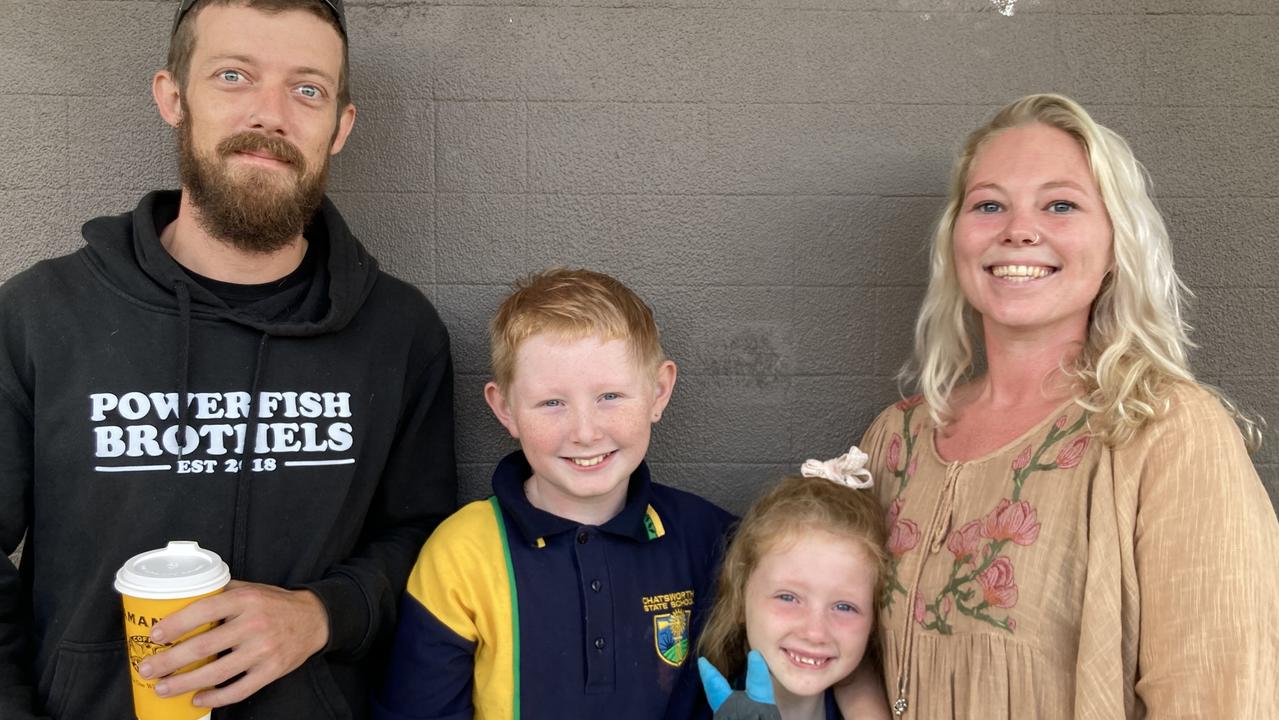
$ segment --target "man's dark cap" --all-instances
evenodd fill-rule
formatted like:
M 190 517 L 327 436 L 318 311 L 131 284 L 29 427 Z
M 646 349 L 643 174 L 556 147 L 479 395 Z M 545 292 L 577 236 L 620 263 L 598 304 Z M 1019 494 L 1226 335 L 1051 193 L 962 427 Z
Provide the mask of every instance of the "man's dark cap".
M 344 11 L 344 4 L 343 0 L 323 0 L 324 3 L 333 14 L 345 38 L 347 34 L 347 29 Z M 200 0 L 182 0 L 175 17 L 171 34 L 175 34 L 182 19 L 193 6 L 197 4 Z

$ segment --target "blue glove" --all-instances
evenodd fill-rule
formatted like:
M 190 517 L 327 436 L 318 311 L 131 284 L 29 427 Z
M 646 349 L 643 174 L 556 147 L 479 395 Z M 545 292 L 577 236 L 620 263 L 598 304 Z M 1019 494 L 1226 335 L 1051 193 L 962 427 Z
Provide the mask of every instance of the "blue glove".
M 734 691 L 729 683 L 713 665 L 703 657 L 698 659 L 698 666 L 705 693 L 716 720 L 781 720 L 781 715 L 775 704 L 772 680 L 765 660 L 758 651 L 751 650 L 747 658 L 746 691 Z

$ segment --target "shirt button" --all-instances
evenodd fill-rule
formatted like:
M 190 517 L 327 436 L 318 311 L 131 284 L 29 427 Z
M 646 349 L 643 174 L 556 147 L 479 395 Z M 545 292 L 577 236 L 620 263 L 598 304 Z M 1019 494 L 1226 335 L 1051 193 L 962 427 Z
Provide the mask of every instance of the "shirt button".
M 583 531 L 578 534 L 576 539 L 578 544 L 586 544 L 589 539 L 589 534 L 585 531 Z
M 606 647 L 606 642 L 603 637 L 595 638 L 594 645 L 597 650 L 602 650 Z
M 591 582 L 590 586 L 592 590 L 596 592 L 600 592 L 602 585 L 601 580 L 596 579 Z

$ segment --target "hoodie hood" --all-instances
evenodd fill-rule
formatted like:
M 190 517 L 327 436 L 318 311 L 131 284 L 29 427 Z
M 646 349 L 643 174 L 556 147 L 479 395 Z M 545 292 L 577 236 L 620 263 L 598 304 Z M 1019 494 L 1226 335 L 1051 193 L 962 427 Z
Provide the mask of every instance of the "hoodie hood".
M 326 238 L 327 257 L 319 259 L 315 280 L 304 290 L 305 296 L 294 312 L 283 318 L 266 318 L 247 309 L 235 309 L 194 281 L 163 247 L 158 236 L 178 215 L 180 191 L 158 191 L 147 194 L 130 214 L 94 218 L 81 228 L 88 245 L 84 256 L 93 272 L 114 289 L 140 303 L 177 314 L 183 310 L 184 294 L 190 297 L 190 317 L 224 319 L 277 337 L 301 337 L 325 334 L 343 329 L 358 311 L 377 281 L 377 264 L 350 231 L 333 204 L 326 196 L 304 234 L 310 239 Z

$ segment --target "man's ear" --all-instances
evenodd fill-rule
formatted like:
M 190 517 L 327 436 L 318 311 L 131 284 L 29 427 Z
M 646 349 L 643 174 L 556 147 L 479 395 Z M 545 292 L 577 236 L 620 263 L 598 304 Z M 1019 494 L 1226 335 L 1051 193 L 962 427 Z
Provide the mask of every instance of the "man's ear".
M 672 396 L 677 377 L 677 366 L 672 360 L 665 360 L 659 366 L 656 373 L 654 388 L 655 395 L 650 418 L 652 422 L 657 422 L 661 417 Z
M 518 426 L 513 417 L 508 403 L 499 386 L 495 382 L 489 381 L 484 388 L 485 399 L 497 420 L 503 425 L 514 439 L 519 439 Z
M 350 133 L 353 128 L 357 113 L 356 106 L 352 103 L 348 103 L 339 116 L 330 150 L 330 155 L 335 155 L 339 153 L 344 146 Z
M 153 77 L 152 92 L 157 108 L 163 120 L 171 126 L 176 127 L 182 120 L 181 88 L 168 69 L 157 71 Z

